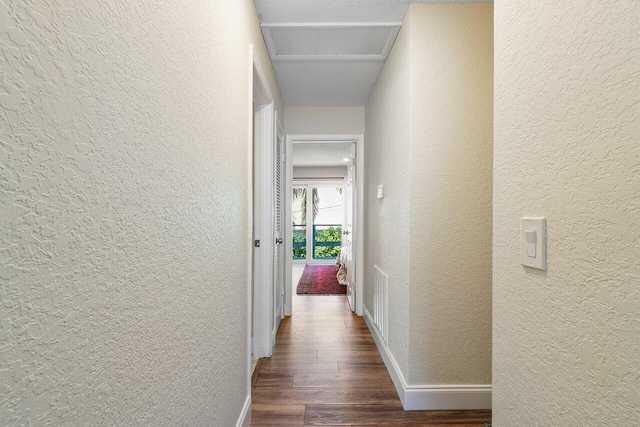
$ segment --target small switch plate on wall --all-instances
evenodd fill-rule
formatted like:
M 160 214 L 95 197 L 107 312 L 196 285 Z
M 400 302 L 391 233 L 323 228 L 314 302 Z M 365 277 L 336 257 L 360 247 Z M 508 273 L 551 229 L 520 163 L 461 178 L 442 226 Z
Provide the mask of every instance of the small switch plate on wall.
M 523 266 L 542 270 L 546 270 L 546 218 L 542 217 L 523 217 L 520 224 L 521 254 L 521 262 Z
M 377 196 L 378 199 L 382 199 L 384 196 L 383 185 L 381 184 L 382 185 L 378 185 Z

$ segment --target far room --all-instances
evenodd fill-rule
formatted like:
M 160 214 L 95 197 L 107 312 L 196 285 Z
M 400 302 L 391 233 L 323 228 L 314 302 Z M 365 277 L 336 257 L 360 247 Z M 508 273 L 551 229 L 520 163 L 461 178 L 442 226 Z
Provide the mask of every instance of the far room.
M 351 141 L 299 141 L 292 144 L 293 179 L 291 196 L 292 246 L 292 282 L 294 298 L 301 295 L 347 295 L 354 249 L 352 244 L 353 226 L 354 175 L 356 143 Z

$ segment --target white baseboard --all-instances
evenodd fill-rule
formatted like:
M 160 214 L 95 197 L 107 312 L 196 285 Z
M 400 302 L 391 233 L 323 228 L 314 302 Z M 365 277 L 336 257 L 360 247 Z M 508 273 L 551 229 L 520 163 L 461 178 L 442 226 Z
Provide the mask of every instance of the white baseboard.
M 251 396 L 249 395 L 246 399 L 239 418 L 236 424 L 236 427 L 249 427 L 251 422 Z
M 271 346 L 269 354 L 269 358 L 271 356 L 274 346 L 275 348 L 277 335 L 281 321 L 283 317 L 279 311 L 278 315 L 278 319 L 277 323 L 271 333 Z
M 401 371 L 397 362 L 383 340 L 373 323 L 372 318 L 367 308 L 363 307 L 365 321 L 373 337 L 378 349 L 389 372 L 399 396 L 405 410 L 455 410 L 492 409 L 492 385 L 408 385 Z
M 402 406 L 407 410 L 459 410 L 492 409 L 492 385 L 420 385 L 418 386 L 409 386 L 405 392 L 405 400 Z
M 271 335 L 271 345 L 269 353 L 269 358 L 272 354 L 274 346 L 275 347 L 278 328 L 277 326 L 272 332 Z
M 372 317 L 364 303 L 363 305 L 364 319 L 380 353 L 387 369 L 391 377 L 400 399 L 405 409 L 405 391 L 407 387 L 407 384 L 395 359 L 384 342 L 380 334 L 374 325 Z

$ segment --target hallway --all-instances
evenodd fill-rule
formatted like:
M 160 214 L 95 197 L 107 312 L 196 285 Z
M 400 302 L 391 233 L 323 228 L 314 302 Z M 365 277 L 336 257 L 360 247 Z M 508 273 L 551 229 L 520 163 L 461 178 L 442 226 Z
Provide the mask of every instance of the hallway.
M 293 315 L 284 319 L 279 330 L 272 358 L 262 360 L 252 391 L 252 425 L 391 425 L 434 426 L 439 424 L 481 427 L 491 419 L 491 411 L 404 411 L 388 372 L 363 319 L 350 312 L 345 296 L 300 296 L 293 294 Z M 301 274 L 301 269 L 294 265 L 293 280 L 295 285 Z

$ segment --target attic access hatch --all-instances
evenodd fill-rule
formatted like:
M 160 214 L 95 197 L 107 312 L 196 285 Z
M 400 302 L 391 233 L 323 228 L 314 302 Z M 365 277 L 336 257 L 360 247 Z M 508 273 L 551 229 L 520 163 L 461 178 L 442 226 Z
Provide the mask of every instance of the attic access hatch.
M 312 60 L 325 61 L 329 60 L 344 61 L 356 61 L 360 60 L 375 61 L 385 61 L 400 29 L 401 23 L 387 23 L 373 24 L 369 23 L 355 24 L 303 24 L 261 24 L 262 31 L 272 61 L 278 61 L 287 60 L 291 61 Z

